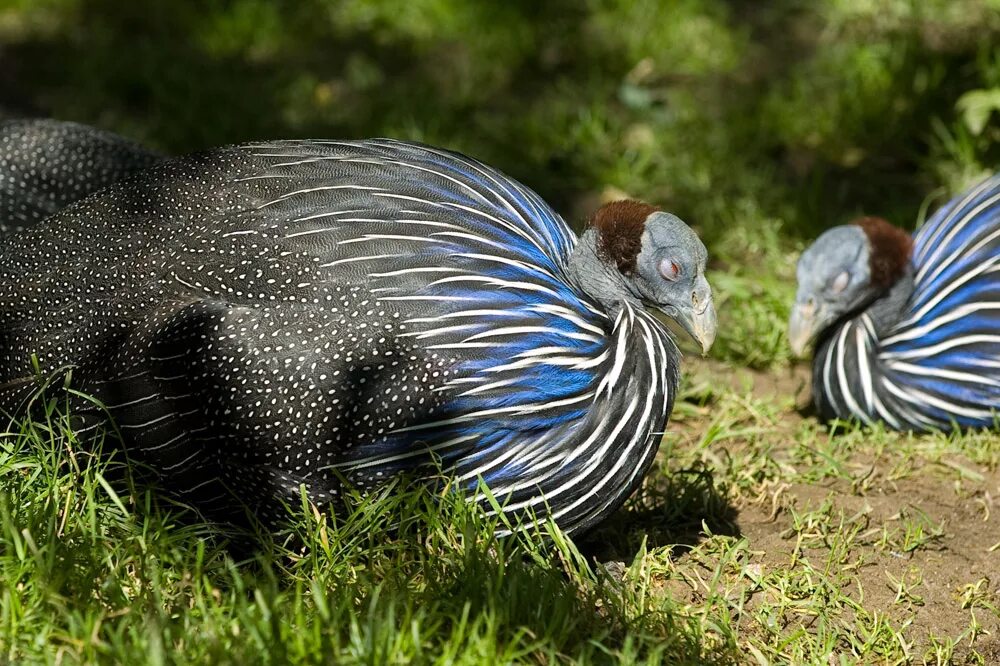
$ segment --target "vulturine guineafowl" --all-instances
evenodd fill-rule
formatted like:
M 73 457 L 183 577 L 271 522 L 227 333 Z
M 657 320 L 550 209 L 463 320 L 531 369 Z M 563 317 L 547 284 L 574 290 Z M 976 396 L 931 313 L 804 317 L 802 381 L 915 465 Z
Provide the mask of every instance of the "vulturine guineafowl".
M 19 119 L 0 122 L 0 235 L 18 231 L 35 223 L 74 202 L 112 183 L 145 169 L 161 159 L 157 154 L 115 134 L 77 123 L 40 119 Z
M 342 479 L 365 491 L 396 475 L 443 467 L 474 500 L 480 477 L 509 512 L 551 517 L 567 531 L 582 530 L 606 518 L 636 489 L 653 459 L 676 395 L 680 356 L 666 328 L 643 307 L 653 306 L 681 324 L 707 349 L 714 339 L 716 323 L 703 243 L 681 219 L 638 202 L 617 202 L 601 208 L 579 241 L 557 214 L 529 189 L 478 161 L 431 147 L 388 140 L 362 141 L 287 141 L 231 147 L 158 165 L 10 238 L 0 251 L 0 310 L 2 406 L 13 412 L 37 383 L 30 358 L 35 353 L 45 374 L 71 365 L 76 387 L 100 399 L 112 413 L 132 456 L 163 474 L 162 484 L 205 508 L 221 503 L 229 491 L 266 521 L 279 515 L 279 500 L 297 501 L 300 485 L 322 506 L 342 493 Z
M 913 236 L 879 218 L 868 218 L 827 231 L 802 255 L 798 267 L 798 293 L 790 321 L 789 338 L 794 352 L 801 354 L 813 339 L 819 339 L 813 363 L 813 397 L 824 417 L 856 418 L 867 423 L 881 420 L 891 428 L 916 431 L 995 426 L 1000 400 L 1000 175 L 978 184 L 937 211 Z

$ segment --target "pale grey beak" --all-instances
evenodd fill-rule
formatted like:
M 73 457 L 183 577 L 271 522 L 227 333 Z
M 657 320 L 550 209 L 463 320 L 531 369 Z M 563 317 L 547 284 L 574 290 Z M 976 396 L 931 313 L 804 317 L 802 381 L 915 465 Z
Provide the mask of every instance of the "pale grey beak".
M 717 332 L 717 317 L 712 298 L 710 292 L 708 297 L 695 307 L 688 309 L 679 309 L 674 317 L 675 321 L 696 341 L 701 345 L 703 355 L 707 353 L 714 343 Z
M 807 349 L 817 334 L 818 311 L 814 301 L 811 299 L 804 303 L 796 301 L 790 316 L 787 334 L 789 345 L 794 357 L 800 358 L 804 356 Z

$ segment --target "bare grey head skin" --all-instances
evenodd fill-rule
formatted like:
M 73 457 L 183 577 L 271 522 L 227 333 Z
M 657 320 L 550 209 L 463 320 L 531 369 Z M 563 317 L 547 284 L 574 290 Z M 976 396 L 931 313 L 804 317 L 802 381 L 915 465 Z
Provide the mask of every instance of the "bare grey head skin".
M 570 272 L 583 290 L 612 312 L 617 312 L 624 302 L 657 310 L 675 321 L 700 344 L 704 354 L 709 350 L 716 336 L 717 320 L 710 286 L 705 276 L 707 251 L 695 232 L 678 217 L 637 201 L 621 201 L 604 205 L 593 217 L 570 260 Z
M 864 308 L 880 297 L 899 280 L 908 269 L 912 240 L 908 234 L 880 218 L 860 218 L 852 224 L 832 228 L 822 234 L 800 257 L 797 268 L 798 289 L 789 322 L 788 337 L 792 352 L 800 357 L 823 331 L 846 315 Z

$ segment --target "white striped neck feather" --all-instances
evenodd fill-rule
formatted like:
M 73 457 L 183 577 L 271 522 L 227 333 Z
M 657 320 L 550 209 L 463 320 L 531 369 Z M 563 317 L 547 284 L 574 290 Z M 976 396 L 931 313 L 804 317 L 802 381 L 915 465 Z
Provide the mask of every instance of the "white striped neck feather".
M 900 278 L 883 293 L 865 306 L 843 316 L 821 333 L 817 341 L 813 365 L 813 398 L 819 412 L 826 419 L 862 415 L 862 420 L 872 421 L 886 417 L 878 408 L 877 392 L 882 389 L 874 383 L 879 364 L 880 344 L 905 318 L 914 288 L 914 271 L 908 267 Z M 870 401 L 858 400 L 859 396 L 872 396 Z

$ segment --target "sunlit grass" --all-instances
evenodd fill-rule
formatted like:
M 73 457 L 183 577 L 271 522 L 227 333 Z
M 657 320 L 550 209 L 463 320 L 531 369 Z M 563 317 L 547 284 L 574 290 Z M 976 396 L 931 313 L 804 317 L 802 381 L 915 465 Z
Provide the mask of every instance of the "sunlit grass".
M 194 513 L 134 484 L 120 462 L 94 453 L 114 443 L 77 440 L 56 402 L 5 436 L 0 445 L 0 657 L 12 663 L 651 663 L 829 663 L 830 658 L 895 663 L 946 663 L 958 655 L 976 662 L 975 648 L 1000 626 L 999 605 L 988 577 L 972 568 L 943 602 L 928 586 L 941 572 L 927 566 L 959 547 L 985 553 L 988 539 L 956 544 L 937 504 L 901 503 L 890 510 L 866 505 L 869 500 L 904 482 L 935 484 L 948 502 L 983 500 L 983 478 L 995 479 L 998 460 L 981 435 L 916 437 L 845 425 L 832 432 L 809 420 L 788 421 L 788 400 L 763 399 L 744 391 L 690 385 L 685 390 L 661 457 L 643 488 L 618 517 L 574 543 L 549 524 L 532 527 L 517 538 L 496 539 L 494 522 L 455 495 L 396 482 L 367 497 L 354 497 L 338 515 L 320 513 L 307 502 L 290 510 L 288 527 L 272 535 L 205 524 Z M 943 603 L 966 615 L 966 623 L 936 632 L 911 624 Z

